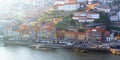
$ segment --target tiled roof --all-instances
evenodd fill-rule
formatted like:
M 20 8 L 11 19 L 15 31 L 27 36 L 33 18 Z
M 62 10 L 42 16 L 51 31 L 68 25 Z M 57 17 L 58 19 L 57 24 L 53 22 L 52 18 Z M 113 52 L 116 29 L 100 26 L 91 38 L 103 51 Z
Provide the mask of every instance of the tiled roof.
M 66 0 L 66 2 L 64 3 L 69 4 L 78 4 L 77 0 Z
M 91 33 L 93 30 L 97 32 L 104 33 L 105 35 L 109 35 L 109 31 L 105 30 L 106 29 L 95 27 L 97 28 L 92 28 L 87 30 L 86 33 Z
M 55 4 L 57 5 L 53 5 L 53 7 L 64 6 L 64 4 Z
M 86 34 L 83 32 L 63 32 L 66 34 Z

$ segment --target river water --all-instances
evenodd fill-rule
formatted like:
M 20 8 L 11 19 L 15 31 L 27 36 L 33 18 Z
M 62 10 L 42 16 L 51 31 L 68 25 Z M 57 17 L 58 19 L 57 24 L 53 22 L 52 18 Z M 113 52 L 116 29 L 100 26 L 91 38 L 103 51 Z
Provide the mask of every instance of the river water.
M 33 49 L 28 47 L 22 46 L 0 46 L 0 60 L 120 60 L 120 56 L 113 55 L 109 53 L 92 52 L 82 53 L 78 53 L 71 50 L 65 49 L 57 49 L 49 51 L 45 51 Z

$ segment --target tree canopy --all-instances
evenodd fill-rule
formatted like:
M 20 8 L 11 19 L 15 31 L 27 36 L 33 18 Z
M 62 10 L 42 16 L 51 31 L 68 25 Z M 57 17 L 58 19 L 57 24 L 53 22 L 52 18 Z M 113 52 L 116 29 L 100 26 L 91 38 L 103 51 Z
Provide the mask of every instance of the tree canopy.
M 66 30 L 64 29 L 68 26 L 76 26 L 76 21 L 72 19 L 73 13 L 66 13 L 69 15 L 64 16 L 63 21 L 61 21 L 57 24 L 56 25 L 56 29 L 61 30 Z
M 99 19 L 95 19 L 94 22 L 95 23 L 105 23 L 107 25 L 111 24 L 110 23 L 110 19 L 108 14 L 104 12 L 99 12 L 100 16 L 100 18 Z
M 106 25 L 106 27 L 109 31 L 109 28 L 108 28 L 110 24 L 110 18 L 108 14 L 104 12 L 99 12 L 100 16 L 100 18 L 99 19 L 95 19 L 94 22 L 95 23 L 105 23 Z

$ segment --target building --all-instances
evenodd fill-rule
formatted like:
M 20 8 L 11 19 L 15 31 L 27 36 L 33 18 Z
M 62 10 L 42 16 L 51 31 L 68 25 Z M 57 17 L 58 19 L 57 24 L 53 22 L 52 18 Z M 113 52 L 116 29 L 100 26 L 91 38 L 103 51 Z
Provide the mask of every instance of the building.
M 100 19 L 99 18 L 100 15 L 97 13 L 87 12 L 83 11 L 81 12 L 74 12 L 74 16 L 72 17 L 74 20 L 78 20 L 80 22 L 93 22 L 95 18 L 96 19 Z
M 106 42 L 106 38 L 110 36 L 110 35 L 109 31 L 106 30 L 98 26 L 97 27 L 88 29 L 86 32 L 86 39 L 91 41 L 98 42 L 96 41 Z
M 87 13 L 87 18 L 99 19 L 100 16 L 99 13 Z
M 64 10 L 64 4 L 65 4 L 64 0 L 57 0 L 53 5 L 54 9 L 59 10 Z
M 119 13 L 118 11 L 116 15 L 112 15 L 110 16 L 110 20 L 111 22 L 115 22 L 120 21 L 120 11 Z
M 110 16 L 110 22 L 111 20 L 110 24 L 111 30 L 114 30 L 119 33 L 117 34 L 120 34 L 119 32 L 120 30 L 120 12 L 117 12 L 117 14 L 113 15 Z
M 114 22 L 111 22 L 110 25 L 111 26 L 111 30 L 115 30 L 118 31 L 119 30 L 120 32 L 120 22 L 118 21 Z
M 70 10 L 74 11 L 72 10 L 78 10 L 79 7 L 80 9 L 80 4 L 81 3 L 77 2 L 77 0 L 66 0 L 64 7 L 64 10 L 67 11 L 72 11 Z
M 19 32 L 14 31 L 11 29 L 8 30 L 3 32 L 4 36 L 4 37 L 8 37 L 8 40 L 20 40 L 20 36 L 21 37 Z
M 70 41 L 74 41 L 81 40 L 85 40 L 85 33 L 83 32 L 73 32 L 61 30 L 62 31 L 57 31 L 57 38 L 60 39 Z
M 68 40 L 85 40 L 85 33 L 81 32 L 65 32 L 64 34 L 64 38 Z
M 53 8 L 56 10 L 62 11 L 60 10 L 67 11 L 75 11 L 79 9 L 80 8 L 86 7 L 85 6 L 85 4 L 88 4 L 86 6 L 90 6 L 88 7 L 93 9 L 94 7 L 93 0 L 58 0 L 53 4 Z M 84 3 L 83 4 L 83 2 L 84 2 Z
M 50 39 L 51 40 L 55 39 L 54 33 L 55 35 L 56 32 L 55 25 L 52 23 L 47 23 L 43 25 L 44 26 L 40 28 L 42 29 L 38 31 L 37 35 L 39 39 L 44 38 Z M 34 35 L 33 34 L 33 36 L 34 36 Z
M 110 3 L 114 1 L 115 0 L 95 0 L 93 1 L 98 1 L 105 4 L 106 3 Z
M 64 0 L 66 1 L 62 0 L 58 0 L 53 4 L 53 8 L 56 10 L 71 11 L 78 10 L 79 7 L 80 9 L 80 3 L 76 0 Z
M 104 8 L 100 7 L 96 7 L 94 8 L 98 10 L 96 11 L 108 12 L 110 12 L 110 8 Z
M 95 4 L 95 9 L 98 11 L 106 12 L 110 12 L 111 9 L 110 8 L 109 4 L 105 4 L 97 2 Z

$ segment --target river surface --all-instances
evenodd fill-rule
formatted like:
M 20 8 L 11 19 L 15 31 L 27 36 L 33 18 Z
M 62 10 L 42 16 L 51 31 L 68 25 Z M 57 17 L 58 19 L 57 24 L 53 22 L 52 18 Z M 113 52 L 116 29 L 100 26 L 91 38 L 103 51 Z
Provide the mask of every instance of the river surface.
M 45 51 L 33 49 L 28 47 L 22 46 L 0 46 L 0 60 L 120 60 L 120 56 L 113 55 L 109 53 L 92 52 L 82 53 L 78 53 L 71 50 L 65 49 L 57 49 L 49 51 Z

